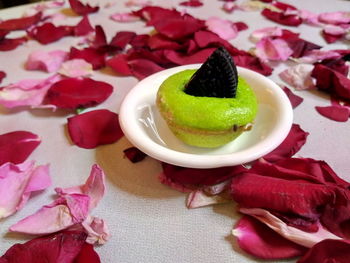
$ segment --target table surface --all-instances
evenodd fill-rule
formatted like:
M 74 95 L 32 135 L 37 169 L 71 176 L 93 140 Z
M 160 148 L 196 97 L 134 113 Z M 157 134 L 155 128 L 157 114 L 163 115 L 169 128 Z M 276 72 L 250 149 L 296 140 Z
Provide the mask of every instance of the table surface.
M 0 134 L 16 130 L 28 130 L 42 137 L 42 142 L 29 158 L 40 164 L 49 163 L 53 185 L 43 193 L 30 199 L 24 208 L 12 216 L 0 221 L 0 254 L 4 253 L 10 246 L 17 242 L 24 242 L 28 237 L 8 233 L 9 226 L 38 209 L 43 205 L 51 202 L 54 187 L 65 187 L 81 184 L 88 177 L 92 164 L 97 163 L 102 167 L 107 177 L 107 193 L 92 214 L 103 218 L 109 226 L 112 236 L 106 244 L 96 249 L 103 262 L 227 262 L 260 262 L 239 251 L 230 230 L 241 215 L 235 213 L 235 205 L 231 203 L 197 209 L 188 210 L 185 205 L 186 196 L 163 185 L 158 180 L 158 175 L 161 171 L 160 163 L 150 157 L 135 165 L 123 157 L 123 150 L 131 145 L 125 137 L 116 143 L 89 150 L 80 148 L 71 144 L 65 131 L 67 120 L 72 114 L 59 111 L 54 113 L 49 110 L 9 110 L 0 107 Z M 327 161 L 340 177 L 350 181 L 350 167 L 349 163 L 350 149 L 350 122 L 340 123 L 326 119 L 317 113 L 313 107 L 329 105 L 329 99 L 317 92 L 301 91 L 296 93 L 306 100 L 294 110 L 294 122 L 310 133 L 307 143 L 297 155 Z M 197 18 L 206 19 L 213 15 L 237 21 L 242 21 L 249 25 L 249 30 L 240 32 L 237 38 L 230 41 L 236 47 L 247 50 L 255 45 L 247 39 L 249 35 L 255 29 L 277 25 L 262 17 L 258 12 L 248 12 L 236 11 L 232 14 L 227 14 L 220 9 L 223 1 L 205 0 L 204 6 L 197 8 L 184 8 L 177 4 L 182 1 L 160 0 L 151 0 L 154 5 L 166 7 L 175 7 L 180 10 L 186 10 Z M 37 71 L 26 71 L 23 65 L 29 53 L 37 49 L 46 50 L 62 49 L 68 51 L 71 46 L 77 44 L 77 39 L 68 37 L 57 42 L 43 46 L 34 41 L 30 41 L 13 51 L 0 52 L 0 69 L 8 73 L 2 85 L 29 78 L 45 78 L 49 74 Z M 119 23 L 109 20 L 109 15 L 116 12 L 130 11 L 132 8 L 125 7 L 124 1 L 116 1 L 115 5 L 109 8 L 102 8 L 98 13 L 89 15 L 91 23 L 95 25 L 102 25 L 110 39 L 117 31 L 127 30 L 139 33 L 149 33 L 149 28 L 145 27 L 143 22 Z M 118 77 L 109 70 L 105 69 L 93 73 L 93 78 L 108 82 L 114 86 L 115 91 L 109 99 L 95 108 L 104 108 L 118 113 L 121 102 L 127 93 L 138 81 L 132 77 Z M 285 0 L 285 2 L 316 13 L 332 11 L 349 10 L 350 2 L 343 0 L 316 0 Z M 344 43 L 327 44 L 320 35 L 320 28 L 304 25 L 294 28 L 284 27 L 301 34 L 302 38 L 323 46 L 327 49 L 350 48 Z M 20 17 L 29 6 L 21 6 L 13 8 L 0 10 L 0 19 Z M 277 74 L 286 68 L 286 64 L 281 63 L 275 67 L 273 75 L 269 77 L 277 83 L 282 83 Z M 70 16 L 61 23 L 75 25 L 82 18 Z M 102 4 L 109 2 L 104 0 L 92 2 Z M 296 262 L 292 261 L 263 261 L 266 262 Z

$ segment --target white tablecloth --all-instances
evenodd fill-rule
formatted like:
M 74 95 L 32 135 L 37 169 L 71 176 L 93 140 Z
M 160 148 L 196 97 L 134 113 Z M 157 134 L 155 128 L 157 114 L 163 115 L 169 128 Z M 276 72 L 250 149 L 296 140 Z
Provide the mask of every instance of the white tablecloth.
M 103 262 L 121 262 L 125 263 L 148 262 L 156 263 L 165 262 L 240 262 L 245 263 L 258 261 L 240 252 L 230 231 L 240 215 L 236 213 L 234 204 L 227 204 L 191 210 L 185 208 L 185 195 L 160 184 L 157 177 L 161 170 L 160 162 L 149 158 L 135 165 L 123 157 L 123 150 L 131 145 L 124 137 L 116 143 L 88 150 L 71 145 L 66 132 L 67 112 L 59 111 L 54 113 L 49 110 L 8 110 L 0 107 L 0 134 L 16 130 L 27 130 L 37 134 L 42 138 L 42 143 L 29 158 L 35 160 L 40 164 L 50 163 L 50 169 L 54 184 L 43 193 L 33 197 L 22 210 L 10 217 L 0 221 L 0 254 L 4 253 L 13 243 L 27 241 L 27 236 L 8 233 L 8 227 L 51 201 L 54 187 L 66 187 L 83 183 L 89 174 L 92 164 L 97 163 L 103 168 L 107 176 L 107 193 L 92 214 L 106 219 L 113 237 L 104 245 L 96 249 Z M 317 92 L 296 92 L 306 100 L 294 112 L 294 122 L 310 133 L 307 142 L 298 155 L 327 161 L 342 178 L 350 180 L 350 122 L 338 123 L 324 118 L 315 111 L 314 106 L 329 106 L 329 98 Z M 246 51 L 255 45 L 247 39 L 254 29 L 278 25 L 265 19 L 257 12 L 248 12 L 236 11 L 230 15 L 221 10 L 222 1 L 204 0 L 204 6 L 197 8 L 187 8 L 176 5 L 180 1 L 163 0 L 152 0 L 153 4 L 165 7 L 176 6 L 179 10 L 184 9 L 196 17 L 205 19 L 213 15 L 237 21 L 243 21 L 249 25 L 249 30 L 240 32 L 237 38 L 230 42 L 235 46 Z M 30 52 L 37 49 L 48 50 L 62 49 L 68 51 L 71 45 L 75 45 L 78 39 L 67 37 L 57 42 L 43 46 L 34 41 L 29 42 L 13 51 L 0 52 L 0 69 L 8 74 L 2 85 L 28 78 L 45 78 L 49 74 L 35 71 L 26 71 L 23 66 Z M 110 39 L 117 31 L 127 30 L 139 33 L 148 33 L 150 28 L 145 27 L 143 22 L 117 23 L 109 19 L 109 15 L 116 12 L 130 11 L 121 0 L 110 8 L 103 8 L 97 13 L 89 15 L 92 25 L 102 25 Z M 109 69 L 94 72 L 93 78 L 111 83 L 116 90 L 106 102 L 95 108 L 106 108 L 117 113 L 125 95 L 138 81 L 132 77 L 117 77 Z M 317 13 L 331 11 L 350 10 L 350 2 L 343 0 L 286 0 L 285 2 Z M 285 27 L 301 34 L 302 38 L 328 48 L 348 48 L 347 44 L 341 42 L 328 46 L 320 34 L 320 28 L 304 25 L 294 28 Z M 0 19 L 20 17 L 28 5 L 14 8 L 0 10 Z M 282 63 L 275 68 L 274 73 L 270 78 L 278 83 L 283 83 L 277 75 L 286 66 Z M 81 18 L 72 16 L 61 23 L 75 25 Z M 103 5 L 107 0 L 89 2 Z M 277 262 L 296 262 L 293 260 Z M 68 8 L 64 12 L 69 15 Z

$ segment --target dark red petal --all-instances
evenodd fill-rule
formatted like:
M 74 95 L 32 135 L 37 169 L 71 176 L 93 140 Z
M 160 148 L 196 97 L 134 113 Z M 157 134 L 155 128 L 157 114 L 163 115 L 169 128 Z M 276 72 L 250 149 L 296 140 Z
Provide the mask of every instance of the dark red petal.
M 12 31 L 15 30 L 24 30 L 28 28 L 29 27 L 34 25 L 40 21 L 42 17 L 42 13 L 40 12 L 38 12 L 38 13 L 32 16 L 30 16 L 14 19 L 4 20 L 0 22 L 0 30 Z
M 233 23 L 236 27 L 238 31 L 242 31 L 248 29 L 248 25 L 246 23 L 242 22 L 236 22 L 234 23 Z
M 295 257 L 303 255 L 307 249 L 288 240 L 284 238 L 264 224 L 253 218 L 249 216 L 243 216 L 237 223 L 233 232 L 236 236 L 238 240 L 239 247 L 247 253 L 255 257 L 262 259 L 282 259 Z
M 6 77 L 6 73 L 2 71 L 0 71 L 0 84 L 5 77 Z
M 87 14 L 96 12 L 100 9 L 99 8 L 98 6 L 94 7 L 92 7 L 88 4 L 85 5 L 83 4 L 78 0 L 69 0 L 70 5 L 73 11 L 78 14 L 81 15 L 87 15 Z
M 16 48 L 20 45 L 21 45 L 27 41 L 28 41 L 27 37 L 21 37 L 19 38 L 15 38 L 9 39 L 5 38 L 1 40 L 0 41 L 0 51 L 8 51 L 12 50 Z
M 73 27 L 63 26 L 55 26 L 54 24 L 50 23 L 46 23 L 44 24 L 36 27 L 28 31 L 28 35 L 33 38 L 35 39 L 42 44 L 48 44 L 56 41 L 66 36 L 72 35 L 74 30 L 74 28 Z
M 320 114 L 325 117 L 335 121 L 341 122 L 345 122 L 349 119 L 350 115 L 350 110 L 348 107 L 338 106 L 325 106 L 327 107 L 316 106 L 315 108 L 319 114 Z
M 70 51 L 69 57 L 70 61 L 72 59 L 83 59 L 88 62 L 92 65 L 94 70 L 102 68 L 105 66 L 105 62 L 106 56 L 105 52 L 95 48 L 85 48 L 81 50 L 72 47 Z
M 171 50 L 167 50 L 164 52 L 164 56 L 170 61 L 178 65 L 184 65 L 188 64 L 201 63 L 205 62 L 207 58 L 211 55 L 216 48 L 206 48 L 198 51 L 193 54 L 189 55 L 186 55 L 180 52 L 178 52 Z
M 304 99 L 301 97 L 296 95 L 288 88 L 284 86 L 283 89 L 284 93 L 285 92 L 289 99 L 293 108 L 293 109 L 300 105 L 303 101 Z
M 168 19 L 178 19 L 182 17 L 181 13 L 174 9 L 168 9 L 156 6 L 146 6 L 139 10 L 132 13 L 135 15 L 146 20 L 147 21 L 147 25 L 153 25 L 159 21 L 165 20 Z
M 9 31 L 5 30 L 1 30 L 0 28 L 0 41 L 4 38 L 5 38 L 6 35 L 9 34 Z
M 142 35 L 137 35 L 132 38 L 130 42 L 130 45 L 134 48 L 143 48 L 148 46 L 148 41 L 150 37 L 149 35 L 145 34 L 140 34 Z
M 327 239 L 318 243 L 311 248 L 302 258 L 297 261 L 297 263 L 322 263 L 320 262 L 327 263 L 348 263 L 350 258 L 350 245 L 349 241 L 345 240 L 337 240 Z
M 105 33 L 103 29 L 100 25 L 97 25 L 95 28 L 95 38 L 93 42 L 92 43 L 92 47 L 93 47 L 97 48 L 102 47 L 107 45 L 107 39 Z
M 332 69 L 321 64 L 316 64 L 312 72 L 311 76 L 316 79 L 316 87 L 321 90 L 329 92 L 332 95 L 338 96 L 338 97 L 349 100 L 350 98 L 350 79 L 338 72 Z
M 341 39 L 345 36 L 345 32 L 344 34 L 330 34 L 328 33 L 324 30 L 322 30 L 322 34 L 323 38 L 327 41 L 326 42 L 330 44 L 335 42 Z
M 154 34 L 156 35 L 152 35 L 148 40 L 148 46 L 152 49 L 167 49 L 176 50 L 181 49 L 182 45 L 180 44 L 176 41 L 169 39 L 164 36 L 160 34 Z
M 117 32 L 116 34 L 112 39 L 110 43 L 111 46 L 118 48 L 122 50 L 126 47 L 127 43 L 128 45 L 136 35 L 136 33 L 135 32 L 127 31 L 119 31 L 121 32 Z
M 92 27 L 88 18 L 88 16 L 84 16 L 80 22 L 74 27 L 74 35 L 77 36 L 83 36 L 88 34 L 89 33 L 94 31 L 94 28 Z
M 258 58 L 248 54 L 246 55 L 234 55 L 233 58 L 237 66 L 239 66 L 250 69 L 266 76 L 267 76 L 271 75 L 273 70 L 271 67 L 264 63 Z
M 303 21 L 299 16 L 295 15 L 287 15 L 282 12 L 271 11 L 271 10 L 266 8 L 260 13 L 268 19 L 275 22 L 283 25 L 294 26 L 299 26 Z
M 197 0 L 187 0 L 189 1 L 184 1 L 179 4 L 182 6 L 197 7 L 199 7 L 203 5 L 203 3 L 201 1 Z
M 308 52 L 314 49 L 319 49 L 322 47 L 320 46 L 315 44 L 300 38 L 290 38 L 290 36 L 286 36 L 286 38 L 280 37 L 286 41 L 288 45 L 293 51 L 292 57 L 297 58 L 301 57 L 307 54 L 307 52 Z
M 75 258 L 73 263 L 101 263 L 100 258 L 99 256 L 94 249 L 93 245 L 86 243 L 84 243 L 80 252 L 76 258 Z
M 297 8 L 295 6 L 281 2 L 277 1 L 275 1 L 273 2 L 273 6 L 274 6 L 281 10 L 285 11 L 289 9 L 293 10 L 297 10 Z
M 128 56 L 124 54 L 117 54 L 112 58 L 106 61 L 107 66 L 111 67 L 115 72 L 123 76 L 132 76 L 132 73 L 128 64 Z
M 123 151 L 125 155 L 132 163 L 136 163 L 142 161 L 147 155 L 143 152 L 138 149 L 139 148 L 133 147 L 129 147 L 131 148 L 128 148 Z
M 105 82 L 98 81 L 88 78 L 67 78 L 53 84 L 49 90 L 46 96 L 46 103 L 54 105 L 60 108 L 73 109 L 91 107 L 99 104 L 103 102 L 110 96 L 113 91 L 113 87 L 109 84 Z
M 41 141 L 37 135 L 30 132 L 24 131 L 15 131 L 4 134 L 0 135 L 0 166 L 7 162 L 11 162 L 15 164 L 19 164 L 25 161 L 28 157 L 37 147 Z
M 218 168 L 204 169 L 186 168 L 164 163 L 162 163 L 163 171 L 164 175 L 173 182 L 183 185 L 212 185 L 217 184 L 224 181 L 241 172 L 247 170 L 241 166 L 224 167 Z
M 268 154 L 263 157 L 266 160 L 270 162 L 274 162 L 281 159 L 286 158 L 292 157 L 295 153 L 297 153 L 306 142 L 307 136 L 310 134 L 301 129 L 299 125 L 295 124 L 293 124 L 289 133 L 285 140 L 274 150 Z
M 16 244 L 11 247 L 0 259 L 4 260 L 4 262 L 39 263 L 55 262 L 66 263 L 70 263 L 74 260 L 81 250 L 86 239 L 86 235 L 84 232 L 68 231 L 64 231 L 49 235 L 35 238 L 23 244 Z
M 134 60 L 129 60 L 128 63 L 132 75 L 141 80 L 142 79 L 154 73 L 155 73 L 165 69 L 156 63 L 150 60 L 144 59 L 132 59 Z
M 68 128 L 69 134 L 73 142 L 78 146 L 82 148 L 91 149 L 104 144 L 110 144 L 115 142 L 120 139 L 123 135 L 122 131 L 119 124 L 118 115 L 108 110 L 103 109 L 99 110 L 96 110 L 80 114 L 70 118 L 68 118 Z

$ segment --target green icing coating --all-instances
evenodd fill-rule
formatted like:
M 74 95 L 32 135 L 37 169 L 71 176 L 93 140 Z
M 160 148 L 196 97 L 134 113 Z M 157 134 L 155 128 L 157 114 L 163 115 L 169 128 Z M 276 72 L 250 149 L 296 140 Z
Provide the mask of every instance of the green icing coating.
M 232 131 L 234 125 L 241 126 L 252 123 L 256 115 L 258 106 L 255 94 L 243 78 L 239 76 L 236 97 L 234 98 L 198 97 L 186 94 L 184 91 L 185 85 L 190 79 L 196 70 L 185 70 L 168 77 L 161 85 L 158 91 L 157 98 L 157 104 L 161 113 L 168 123 L 171 122 L 177 126 L 198 129 L 206 131 Z

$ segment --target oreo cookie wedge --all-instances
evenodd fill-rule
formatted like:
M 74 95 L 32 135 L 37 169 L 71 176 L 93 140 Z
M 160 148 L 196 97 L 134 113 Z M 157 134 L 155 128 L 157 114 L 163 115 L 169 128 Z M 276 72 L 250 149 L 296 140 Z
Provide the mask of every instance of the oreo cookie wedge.
M 184 91 L 187 94 L 199 97 L 209 97 L 230 98 L 234 98 L 236 95 L 236 91 L 238 83 L 238 76 L 237 69 L 233 61 L 231 56 L 225 48 L 219 47 L 211 54 L 205 62 L 195 73 L 187 84 Z

